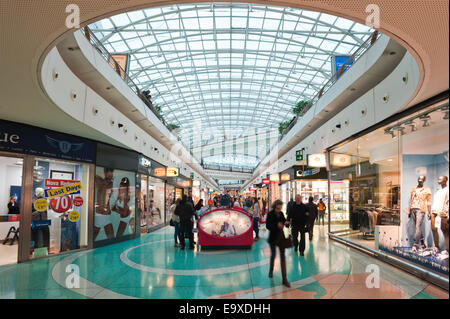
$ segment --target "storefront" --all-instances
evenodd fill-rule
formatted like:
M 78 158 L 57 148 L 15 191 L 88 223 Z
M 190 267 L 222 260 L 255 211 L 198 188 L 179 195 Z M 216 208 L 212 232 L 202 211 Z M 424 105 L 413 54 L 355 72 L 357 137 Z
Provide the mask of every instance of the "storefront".
M 448 103 L 405 112 L 401 115 L 386 121 L 377 127 L 362 133 L 328 150 L 328 164 L 330 168 L 330 200 L 335 197 L 342 201 L 341 212 L 331 210 L 331 219 L 344 217 L 342 225 L 329 225 L 330 232 L 335 236 L 368 248 L 398 257 L 417 266 L 448 276 L 448 228 L 444 231 L 444 220 L 448 213 L 449 138 L 448 121 Z
M 139 154 L 135 152 L 104 144 L 97 143 L 97 159 L 95 171 L 95 189 L 94 193 L 95 207 L 93 234 L 94 243 L 94 247 L 97 247 L 136 237 L 140 235 L 140 217 L 137 208 L 139 204 L 136 194 L 140 194 L 141 182 L 141 176 L 138 172 Z
M 0 213 L 0 237 L 3 241 L 0 245 L 0 265 L 26 261 L 34 258 L 48 256 L 91 247 L 92 238 L 90 234 L 93 206 L 93 199 L 91 189 L 93 182 L 96 146 L 94 142 L 65 134 L 17 123 L 1 120 L 0 125 L 0 198 L 2 202 Z
M 140 190 L 138 198 L 140 219 L 140 227 L 141 233 L 146 233 L 164 226 L 167 222 L 166 215 L 166 196 L 165 181 L 161 177 L 165 176 L 166 172 L 166 167 L 142 155 L 139 155 L 138 170 L 140 174 Z

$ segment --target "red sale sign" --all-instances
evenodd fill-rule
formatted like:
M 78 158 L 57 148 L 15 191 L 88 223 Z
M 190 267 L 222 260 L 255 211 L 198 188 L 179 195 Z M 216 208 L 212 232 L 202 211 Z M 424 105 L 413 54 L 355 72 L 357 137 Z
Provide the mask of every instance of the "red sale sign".
M 72 200 L 70 196 L 64 196 L 60 197 L 52 198 L 50 201 L 50 206 L 54 212 L 55 211 L 57 213 L 63 213 L 69 210 L 72 206 Z
M 45 187 L 54 187 L 56 188 L 63 187 L 67 185 L 75 184 L 81 182 L 79 181 L 71 180 L 53 179 L 45 179 Z
M 83 201 L 84 202 L 82 197 L 78 196 L 74 198 L 73 201 L 73 205 L 77 207 L 79 207 L 83 205 Z

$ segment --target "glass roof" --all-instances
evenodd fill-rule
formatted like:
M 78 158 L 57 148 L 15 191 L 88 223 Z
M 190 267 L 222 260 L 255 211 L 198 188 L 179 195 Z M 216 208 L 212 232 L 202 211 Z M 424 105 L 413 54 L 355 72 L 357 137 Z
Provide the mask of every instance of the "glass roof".
M 183 137 L 190 134 L 191 128 L 200 126 L 203 134 L 210 129 L 221 130 L 248 127 L 262 128 L 277 127 L 280 122 L 292 118 L 292 108 L 299 100 L 308 99 L 314 96 L 331 76 L 331 55 L 347 55 L 352 52 L 369 36 L 371 28 L 346 19 L 322 13 L 284 7 L 234 3 L 199 3 L 158 7 L 120 14 L 94 23 L 90 27 L 111 53 L 128 53 L 130 57 L 129 73 L 141 90 L 150 89 L 153 103 L 161 106 L 163 115 L 168 123 L 180 125 Z

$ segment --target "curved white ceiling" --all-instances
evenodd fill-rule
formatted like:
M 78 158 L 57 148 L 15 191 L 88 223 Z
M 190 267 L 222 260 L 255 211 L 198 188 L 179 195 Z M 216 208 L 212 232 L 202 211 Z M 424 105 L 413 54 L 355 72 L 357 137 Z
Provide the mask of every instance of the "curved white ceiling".
M 93 23 L 89 26 L 111 53 L 126 53 L 130 55 L 129 74 L 141 90 L 150 89 L 153 103 L 161 106 L 163 115 L 167 122 L 179 125 L 184 139 L 201 131 L 204 137 L 209 134 L 224 135 L 231 130 L 241 130 L 245 128 L 277 128 L 280 122 L 293 118 L 292 108 L 298 101 L 311 99 L 332 76 L 331 56 L 336 55 L 349 55 L 368 38 L 372 30 L 368 27 L 346 19 L 323 13 L 291 8 L 239 3 L 199 3 L 165 6 L 124 13 Z

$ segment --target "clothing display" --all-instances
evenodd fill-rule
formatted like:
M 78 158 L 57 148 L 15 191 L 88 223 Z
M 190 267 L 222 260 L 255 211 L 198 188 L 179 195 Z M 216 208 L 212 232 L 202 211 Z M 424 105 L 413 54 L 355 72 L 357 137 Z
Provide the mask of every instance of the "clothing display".
M 411 191 L 411 203 L 410 208 L 418 209 L 422 211 L 422 212 L 429 213 L 429 207 L 431 203 L 431 192 L 429 188 L 424 186 L 421 187 L 417 186 Z

